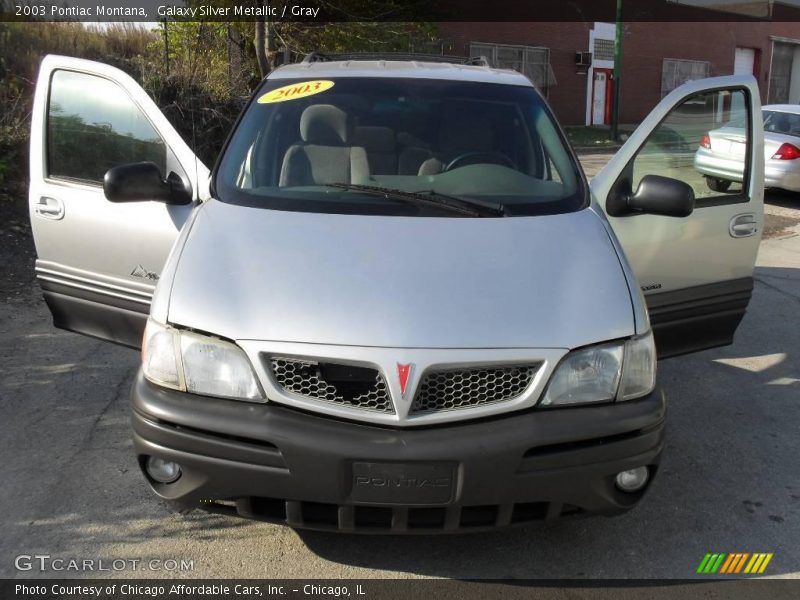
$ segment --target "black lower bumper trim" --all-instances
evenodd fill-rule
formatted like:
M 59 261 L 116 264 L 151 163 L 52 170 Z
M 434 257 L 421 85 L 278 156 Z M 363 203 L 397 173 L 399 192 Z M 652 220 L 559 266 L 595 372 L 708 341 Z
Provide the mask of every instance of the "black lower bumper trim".
M 436 533 L 477 531 L 517 525 L 521 525 L 564 517 L 571 517 L 587 514 L 583 509 L 569 504 L 538 502 L 480 506 L 420 507 L 348 506 L 257 497 L 243 499 L 233 502 L 220 501 L 203 503 L 200 507 L 211 512 L 289 525 L 293 527 L 319 530 L 367 533 Z
M 171 485 L 149 481 L 154 492 L 164 499 L 217 512 L 283 523 L 294 527 L 361 532 L 427 532 L 472 531 L 588 513 L 617 514 L 634 506 L 647 490 L 632 494 L 620 492 L 613 483 L 617 472 L 647 465 L 655 476 L 663 446 L 665 403 L 660 392 L 632 402 L 542 411 L 532 410 L 489 420 L 420 429 L 389 428 L 335 420 L 272 404 L 257 404 L 206 398 L 155 387 L 139 375 L 132 391 L 134 443 L 141 465 L 149 455 L 180 463 L 183 476 Z M 421 464 L 434 465 L 415 472 L 453 475 L 452 495 L 402 493 L 356 494 L 357 498 L 381 499 L 375 502 L 354 501 L 354 486 L 366 483 L 356 480 L 357 464 L 383 464 L 409 466 L 409 473 Z M 423 479 L 365 482 L 369 485 L 430 485 Z M 452 471 L 437 471 L 436 465 L 452 465 Z

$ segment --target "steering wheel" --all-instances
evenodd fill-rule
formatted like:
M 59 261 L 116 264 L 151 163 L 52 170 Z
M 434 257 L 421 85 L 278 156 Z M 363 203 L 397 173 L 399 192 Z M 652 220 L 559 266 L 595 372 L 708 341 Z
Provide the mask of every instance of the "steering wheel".
M 474 151 L 463 153 L 454 158 L 444 167 L 443 172 L 447 172 L 465 165 L 460 164 L 470 159 L 482 158 L 483 160 L 473 162 L 489 162 L 495 164 L 499 164 L 507 166 L 515 170 L 518 170 L 517 166 L 511 158 L 504 154 L 497 152 L 488 152 Z

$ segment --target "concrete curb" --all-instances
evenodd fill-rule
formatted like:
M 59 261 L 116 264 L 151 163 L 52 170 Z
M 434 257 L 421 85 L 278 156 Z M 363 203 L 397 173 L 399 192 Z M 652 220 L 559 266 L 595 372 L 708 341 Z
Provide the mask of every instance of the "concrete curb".
M 605 146 L 601 147 L 593 146 L 573 146 L 575 153 L 580 155 L 599 154 L 614 154 L 623 146 L 619 145 L 612 145 L 610 146 Z

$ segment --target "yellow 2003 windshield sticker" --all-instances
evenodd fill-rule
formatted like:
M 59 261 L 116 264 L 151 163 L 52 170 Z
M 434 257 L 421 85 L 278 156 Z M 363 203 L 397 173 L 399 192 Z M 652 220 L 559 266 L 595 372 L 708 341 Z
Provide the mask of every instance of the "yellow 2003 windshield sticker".
M 278 88 L 267 93 L 258 98 L 257 102 L 263 104 L 280 102 L 302 98 L 323 92 L 330 89 L 334 86 L 334 82 L 329 80 L 315 80 L 311 81 L 293 84 Z

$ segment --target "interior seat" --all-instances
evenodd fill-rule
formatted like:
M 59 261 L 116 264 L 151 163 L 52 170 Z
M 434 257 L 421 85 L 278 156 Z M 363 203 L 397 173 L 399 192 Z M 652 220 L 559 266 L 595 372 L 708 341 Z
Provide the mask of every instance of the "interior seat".
M 359 126 L 355 128 L 354 139 L 355 146 L 365 148 L 371 174 L 382 175 L 393 175 L 398 173 L 398 164 L 397 143 L 394 132 L 391 128 L 380 126 Z
M 300 119 L 300 135 L 302 141 L 289 147 L 284 155 L 279 182 L 279 186 L 323 185 L 329 183 L 367 183 L 370 173 L 366 151 L 363 147 L 352 145 L 353 129 L 352 118 L 340 108 L 327 104 L 319 104 L 307 107 L 303 112 Z
M 445 112 L 443 120 L 439 133 L 439 151 L 436 155 L 424 161 L 419 168 L 418 172 L 419 176 L 431 175 L 441 173 L 448 163 L 460 155 L 475 152 L 489 152 L 493 150 L 494 142 L 492 128 L 487 118 L 458 109 Z
M 402 132 L 397 135 L 397 140 L 399 148 L 398 157 L 398 175 L 418 175 L 420 167 L 425 161 L 433 157 L 429 145 L 422 140 L 409 133 Z

